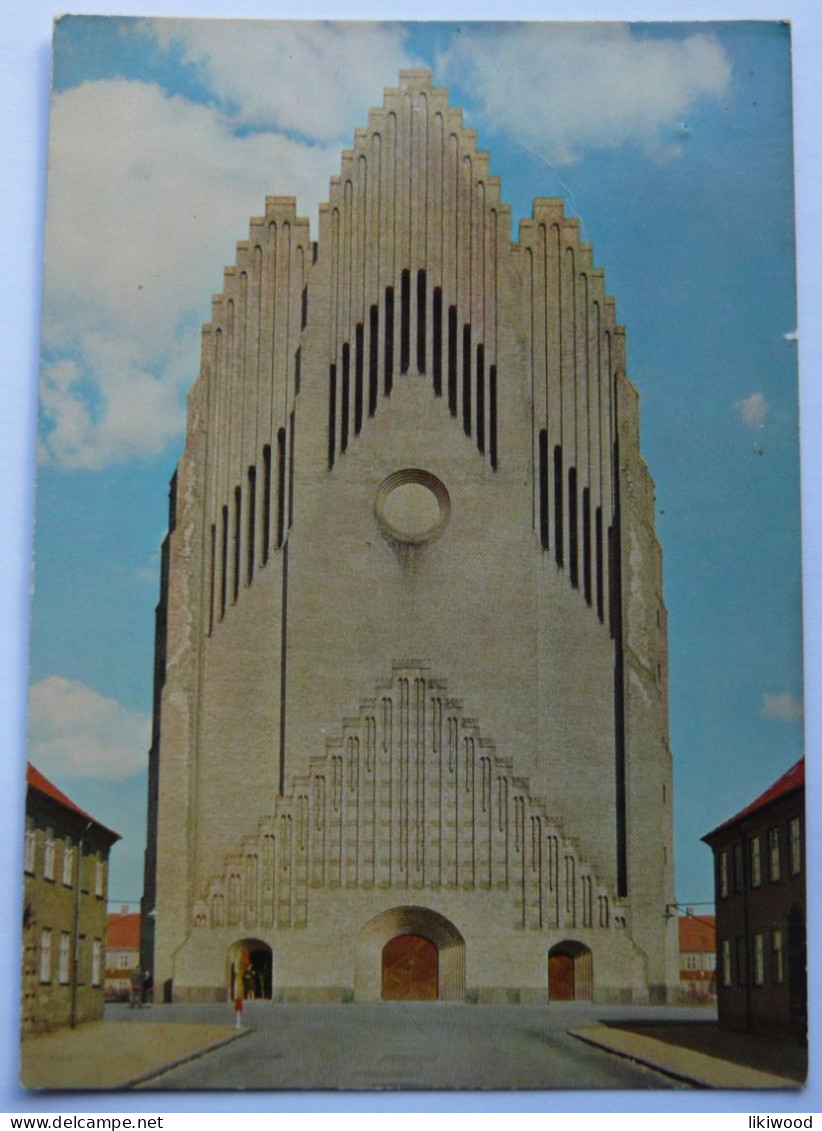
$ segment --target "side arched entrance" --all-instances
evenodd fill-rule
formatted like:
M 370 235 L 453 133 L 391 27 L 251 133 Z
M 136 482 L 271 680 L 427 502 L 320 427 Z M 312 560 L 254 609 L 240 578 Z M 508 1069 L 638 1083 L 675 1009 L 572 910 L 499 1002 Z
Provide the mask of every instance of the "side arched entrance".
M 551 947 L 548 956 L 548 1001 L 559 1001 L 591 1000 L 593 996 L 593 963 L 591 949 L 576 940 L 564 940 Z
M 357 938 L 355 964 L 355 1000 L 460 1001 L 465 999 L 465 942 L 460 932 L 451 922 L 437 912 L 422 907 L 402 906 L 382 912 L 367 923 Z
M 249 938 L 237 941 L 230 947 L 227 956 L 227 986 L 230 1001 L 239 998 L 244 1000 L 267 999 L 272 998 L 273 968 L 273 957 L 271 947 L 261 940 Z

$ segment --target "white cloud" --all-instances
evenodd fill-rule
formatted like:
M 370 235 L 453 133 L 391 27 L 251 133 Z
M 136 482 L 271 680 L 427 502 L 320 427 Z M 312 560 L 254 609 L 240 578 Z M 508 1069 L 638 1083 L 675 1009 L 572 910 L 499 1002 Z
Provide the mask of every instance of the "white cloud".
M 760 714 L 765 718 L 785 722 L 801 722 L 803 718 L 803 705 L 790 691 L 776 694 L 764 694 Z
M 184 395 L 199 369 L 199 326 L 209 318 L 211 294 L 222 289 L 222 268 L 234 261 L 236 240 L 246 238 L 249 217 L 263 212 L 265 193 L 296 195 L 300 214 L 315 219 L 318 202 L 327 197 L 328 178 L 338 167 L 338 146 L 307 145 L 280 135 L 257 133 L 238 138 L 220 110 L 165 95 L 151 84 L 117 80 L 86 84 L 54 96 L 49 171 L 49 206 L 44 307 L 43 429 L 40 457 L 71 467 L 98 468 L 133 457 L 158 453 L 184 427 Z
M 783 339 L 789 342 L 794 342 L 799 340 L 798 328 L 783 335 Z
M 52 675 L 31 687 L 29 705 L 29 742 L 30 760 L 48 776 L 110 780 L 127 779 L 145 770 L 150 739 L 150 717 L 144 714 L 127 711 L 114 700 L 105 697 L 82 683 Z
M 719 43 L 708 34 L 696 33 L 683 39 L 636 37 L 626 25 L 594 23 L 492 26 L 464 29 L 438 60 L 443 77 L 476 91 L 483 126 L 497 132 L 509 132 L 527 148 L 536 150 L 553 165 L 572 165 L 588 148 L 613 149 L 632 144 L 660 159 L 680 154 L 684 120 L 701 97 L 721 95 L 729 86 L 732 66 Z
M 733 403 L 733 408 L 745 426 L 755 430 L 761 430 L 764 426 L 769 409 L 765 396 L 762 392 L 755 392 L 746 398 Z
M 407 33 L 400 25 L 350 22 L 344 24 L 286 21 L 267 22 L 159 19 L 141 21 L 139 28 L 154 37 L 162 49 L 177 48 L 186 62 L 195 65 L 214 94 L 237 121 L 295 133 L 319 141 L 350 140 L 354 127 L 365 124 L 365 112 L 379 97 L 383 85 L 396 85 L 400 68 L 416 65 L 404 46 Z

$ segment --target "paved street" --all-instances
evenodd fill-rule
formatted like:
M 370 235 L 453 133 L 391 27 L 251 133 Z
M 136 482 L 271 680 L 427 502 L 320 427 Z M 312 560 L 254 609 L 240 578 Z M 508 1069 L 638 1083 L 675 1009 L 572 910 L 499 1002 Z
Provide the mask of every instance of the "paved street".
M 248 1033 L 243 1038 L 143 1084 L 145 1089 L 268 1089 L 391 1088 L 414 1089 L 447 1088 L 473 1089 L 528 1088 L 675 1088 L 670 1078 L 575 1040 L 565 1031 L 607 1016 L 641 1018 L 643 1010 L 581 1004 L 546 1007 L 443 1004 L 272 1005 L 266 1002 L 247 1003 L 243 1021 Z M 230 1006 L 161 1006 L 132 1015 L 134 1021 L 176 1020 L 212 1022 L 230 1015 Z

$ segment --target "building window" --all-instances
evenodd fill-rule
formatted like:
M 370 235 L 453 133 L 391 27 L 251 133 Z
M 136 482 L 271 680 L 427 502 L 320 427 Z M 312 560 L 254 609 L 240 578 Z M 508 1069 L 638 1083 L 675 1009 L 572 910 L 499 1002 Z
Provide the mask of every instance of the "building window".
M 104 861 L 102 852 L 98 851 L 95 858 L 95 867 L 94 890 L 94 895 L 101 898 L 104 894 Z
M 689 971 L 695 971 L 699 969 L 697 955 L 693 954 L 687 954 L 685 957 L 685 969 Z
M 95 938 L 92 943 L 92 969 L 91 978 L 93 986 L 99 986 L 101 982 L 101 941 Z
M 735 893 L 741 893 L 744 889 L 744 861 L 743 848 L 742 844 L 737 844 L 733 846 L 733 867 L 734 875 L 733 880 Z
M 780 880 L 780 855 L 779 832 L 778 828 L 773 828 L 769 830 L 768 838 L 769 850 L 769 877 L 772 883 Z
M 71 836 L 66 835 L 63 844 L 62 881 L 64 886 L 69 887 L 73 886 L 74 852 L 75 852 L 73 840 Z
M 40 962 L 39 979 L 41 983 L 46 984 L 50 982 L 51 978 L 51 929 L 45 928 L 41 931 L 40 952 Z
M 720 898 L 727 898 L 729 891 L 729 869 L 728 852 L 723 850 L 719 853 L 718 862 L 718 886 Z
M 784 977 L 783 939 L 781 930 L 777 929 L 772 932 L 771 961 L 771 973 L 772 983 L 780 985 L 784 982 Z
M 751 839 L 750 844 L 751 888 L 759 888 L 761 885 L 761 865 L 760 838 L 757 836 Z
M 69 932 L 62 932 L 60 938 L 58 975 L 60 984 L 67 984 L 69 980 L 70 937 Z
M 722 985 L 729 988 L 732 984 L 731 951 L 730 940 L 726 939 L 721 942 L 721 965 Z
M 35 829 L 33 817 L 26 817 L 24 865 L 25 871 L 30 874 L 34 874 L 35 870 Z
M 737 985 L 742 986 L 747 985 L 747 954 L 746 941 L 745 937 L 737 937 L 736 942 L 736 979 Z
M 116 969 L 129 970 L 134 966 L 134 962 L 130 954 L 123 952 L 118 955 L 117 958 Z
M 55 870 L 55 847 L 54 828 L 49 826 L 46 830 L 45 842 L 44 865 L 44 878 L 48 880 L 54 880 Z
M 764 937 L 761 933 L 757 933 L 754 937 L 754 983 L 759 986 L 764 985 Z
M 798 875 L 801 871 L 801 823 L 799 817 L 790 818 L 789 825 L 789 849 L 790 875 Z
M 708 971 L 715 971 L 716 967 L 716 955 L 713 951 L 705 954 L 705 964 L 704 968 Z

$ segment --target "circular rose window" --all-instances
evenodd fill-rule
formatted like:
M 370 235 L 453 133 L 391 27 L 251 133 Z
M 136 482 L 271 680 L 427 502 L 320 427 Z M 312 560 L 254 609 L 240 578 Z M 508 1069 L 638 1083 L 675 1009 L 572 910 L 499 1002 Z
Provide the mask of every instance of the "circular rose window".
M 450 516 L 450 498 L 444 485 L 435 475 L 420 469 L 403 469 L 386 478 L 377 490 L 375 501 L 375 510 L 378 520 L 385 531 L 391 538 L 404 543 L 418 544 L 431 540 L 440 534 Z

